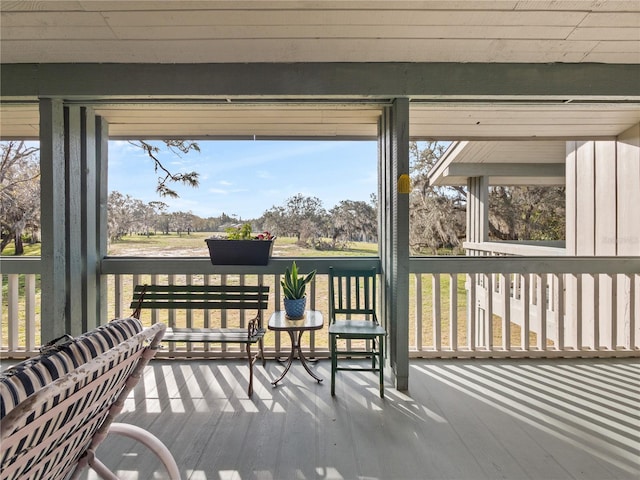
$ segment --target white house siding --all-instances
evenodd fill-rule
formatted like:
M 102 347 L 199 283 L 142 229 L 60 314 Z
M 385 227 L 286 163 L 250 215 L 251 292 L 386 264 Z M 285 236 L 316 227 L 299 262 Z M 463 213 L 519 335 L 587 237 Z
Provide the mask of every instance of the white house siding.
M 640 124 L 627 130 L 615 140 L 607 141 L 567 142 L 567 241 L 566 245 L 567 255 L 588 256 L 640 256 Z M 604 345 L 634 347 L 640 337 L 639 323 L 640 313 L 640 274 L 633 279 L 628 276 L 584 275 L 579 278 L 569 278 L 567 284 L 566 339 L 579 338 L 577 348 Z M 581 332 L 576 332 L 577 327 L 576 318 L 583 318 Z M 583 287 L 579 293 L 578 283 Z

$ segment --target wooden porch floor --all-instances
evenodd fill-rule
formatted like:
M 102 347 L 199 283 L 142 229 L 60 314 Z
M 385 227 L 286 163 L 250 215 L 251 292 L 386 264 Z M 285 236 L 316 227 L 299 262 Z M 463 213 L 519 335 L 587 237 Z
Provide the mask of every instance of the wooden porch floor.
M 403 393 L 387 386 L 385 400 L 379 398 L 374 374 L 361 372 L 338 372 L 337 397 L 330 397 L 329 361 L 321 361 L 313 368 L 326 380 L 319 385 L 296 363 L 277 389 L 269 383 L 282 367 L 270 360 L 265 369 L 257 365 L 254 398 L 248 399 L 246 391 L 248 368 L 240 361 L 153 361 L 118 420 L 134 423 L 154 433 L 169 447 L 179 464 L 183 479 L 201 480 L 372 479 L 640 479 L 640 359 L 610 360 L 561 360 L 412 360 L 410 368 L 410 392 Z M 144 479 L 167 478 L 158 465 L 149 462 L 150 456 L 127 439 L 109 437 L 98 450 L 99 456 L 110 468 L 116 466 L 121 479 Z M 98 478 L 92 472 L 82 478 Z

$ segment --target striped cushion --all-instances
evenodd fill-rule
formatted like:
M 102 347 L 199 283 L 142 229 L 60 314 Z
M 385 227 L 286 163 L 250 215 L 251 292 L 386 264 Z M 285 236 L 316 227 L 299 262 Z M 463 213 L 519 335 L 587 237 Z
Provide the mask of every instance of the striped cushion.
M 0 374 L 0 419 L 28 397 L 41 388 L 81 365 L 119 344 L 123 341 L 142 331 L 142 326 L 139 320 L 132 318 L 113 320 L 109 324 L 101 326 L 54 349 L 13 366 Z

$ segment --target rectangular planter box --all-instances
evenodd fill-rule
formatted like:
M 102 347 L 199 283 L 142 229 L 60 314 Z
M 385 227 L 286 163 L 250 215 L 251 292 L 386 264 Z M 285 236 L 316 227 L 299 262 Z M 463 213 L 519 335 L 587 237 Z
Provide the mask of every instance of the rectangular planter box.
M 273 246 L 273 240 L 239 240 L 217 239 L 205 239 L 208 247 L 211 261 L 213 265 L 267 265 L 270 258 Z

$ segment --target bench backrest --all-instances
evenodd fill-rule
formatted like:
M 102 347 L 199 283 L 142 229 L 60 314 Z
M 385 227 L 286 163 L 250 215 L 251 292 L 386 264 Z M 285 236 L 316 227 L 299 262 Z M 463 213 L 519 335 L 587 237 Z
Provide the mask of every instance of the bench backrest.
M 64 479 L 87 459 L 84 455 L 90 448 L 93 452 L 104 438 L 113 419 L 121 410 L 125 399 L 137 381 L 145 365 L 154 354 L 166 327 L 162 323 L 143 330 L 138 319 L 129 318 L 116 320 L 8 369 L 0 375 L 0 411 L 2 451 L 0 455 L 0 479 L 31 478 Z
M 245 285 L 135 285 L 133 299 L 130 306 L 134 310 L 133 316 L 138 318 L 141 309 L 195 309 L 218 310 L 255 310 L 260 312 L 268 307 L 268 300 L 269 286 L 259 285 L 255 286 Z

